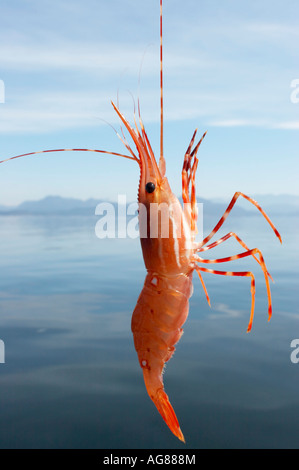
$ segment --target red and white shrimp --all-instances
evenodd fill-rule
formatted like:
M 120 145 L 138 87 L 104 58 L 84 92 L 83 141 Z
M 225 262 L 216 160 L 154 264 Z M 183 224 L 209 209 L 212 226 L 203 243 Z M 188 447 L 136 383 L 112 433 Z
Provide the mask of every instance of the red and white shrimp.
M 254 258 L 260 266 L 264 274 L 268 299 L 268 321 L 271 317 L 272 309 L 269 276 L 262 253 L 257 248 L 249 249 L 236 233 L 231 232 L 211 244 L 207 244 L 221 227 L 240 196 L 246 199 L 258 209 L 265 218 L 281 242 L 280 235 L 269 218 L 255 200 L 240 192 L 236 192 L 223 215 L 208 236 L 201 243 L 195 242 L 197 215 L 195 184 L 195 176 L 198 164 L 197 154 L 205 133 L 195 146 L 195 139 L 197 131 L 195 131 L 185 154 L 182 172 L 182 186 L 183 208 L 172 191 L 165 175 L 166 169 L 163 148 L 163 72 L 162 49 L 162 0 L 160 1 L 160 90 L 161 95 L 160 118 L 160 157 L 157 163 L 140 115 L 140 108 L 138 100 L 138 117 L 134 116 L 134 126 L 131 126 L 114 103 L 111 103 L 122 124 L 129 134 L 135 146 L 135 152 L 127 141 L 123 129 L 119 136 L 128 151 L 127 155 L 103 150 L 83 149 L 59 149 L 28 153 L 9 158 L 1 162 L 28 155 L 50 152 L 65 151 L 91 151 L 124 157 L 138 163 L 140 170 L 138 201 L 140 205 L 139 220 L 140 229 L 143 233 L 141 244 L 145 266 L 147 273 L 144 284 L 132 316 L 132 329 L 135 346 L 148 393 L 170 430 L 184 443 L 184 438 L 175 413 L 164 390 L 162 375 L 165 364 L 173 355 L 176 344 L 182 335 L 182 327 L 187 318 L 189 309 L 189 299 L 192 294 L 192 278 L 194 270 L 198 274 L 209 304 L 210 300 L 201 273 L 204 272 L 218 275 L 250 277 L 251 282 L 251 311 L 247 332 L 251 330 L 254 313 L 255 293 L 255 278 L 251 271 L 223 271 L 205 268 L 202 264 L 227 262 L 250 256 Z M 233 236 L 243 249 L 241 253 L 229 257 L 209 260 L 201 258 L 198 254 L 211 249 L 227 240 Z M 167 207 L 168 211 L 155 219 L 155 226 L 150 212 L 153 207 Z M 167 227 L 167 236 L 162 234 Z

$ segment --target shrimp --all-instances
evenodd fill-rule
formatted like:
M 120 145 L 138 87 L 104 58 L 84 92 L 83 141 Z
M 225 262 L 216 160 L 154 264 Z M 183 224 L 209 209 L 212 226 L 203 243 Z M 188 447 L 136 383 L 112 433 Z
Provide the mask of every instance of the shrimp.
M 123 157 L 137 162 L 140 170 L 138 193 L 139 211 L 139 224 L 141 235 L 141 245 L 145 266 L 147 272 L 144 284 L 132 316 L 131 326 L 136 350 L 148 394 L 171 431 L 176 437 L 185 442 L 178 420 L 164 388 L 162 375 L 166 362 L 174 355 L 175 347 L 183 333 L 183 326 L 188 316 L 190 299 L 193 289 L 193 274 L 196 270 L 210 306 L 210 300 L 201 272 L 219 275 L 249 277 L 251 281 L 251 311 L 247 332 L 251 331 L 254 313 L 255 295 L 255 278 L 251 271 L 223 271 L 205 268 L 202 264 L 228 262 L 246 257 L 252 256 L 262 269 L 266 284 L 268 303 L 268 321 L 272 314 L 272 305 L 269 278 L 272 279 L 268 271 L 261 251 L 256 248 L 250 249 L 236 233 L 230 232 L 209 245 L 209 242 L 222 226 L 239 197 L 246 199 L 259 210 L 282 243 L 281 236 L 267 215 L 254 199 L 240 192 L 236 192 L 223 215 L 208 236 L 200 242 L 196 242 L 197 226 L 197 207 L 195 177 L 198 165 L 198 150 L 206 134 L 195 144 L 197 129 L 193 134 L 184 157 L 182 172 L 182 191 L 183 207 L 171 190 L 166 174 L 166 165 L 163 148 L 163 91 L 162 0 L 160 0 L 160 156 L 157 162 L 141 118 L 140 105 L 138 98 L 138 115 L 134 112 L 134 124 L 131 125 L 115 104 L 111 102 L 113 107 L 121 122 L 121 134 L 116 134 L 127 149 L 127 154 L 95 149 L 64 149 L 46 150 L 19 155 L 1 161 L 0 163 L 16 158 L 42 153 L 64 151 L 89 151 Z M 233 237 L 244 250 L 240 253 L 229 257 L 217 259 L 202 259 L 199 254 L 211 249 Z M 153 220 L 152 208 L 167 208 Z M 128 132 L 136 150 L 128 142 L 125 136 L 124 129 Z M 164 236 L 166 227 L 168 234 Z

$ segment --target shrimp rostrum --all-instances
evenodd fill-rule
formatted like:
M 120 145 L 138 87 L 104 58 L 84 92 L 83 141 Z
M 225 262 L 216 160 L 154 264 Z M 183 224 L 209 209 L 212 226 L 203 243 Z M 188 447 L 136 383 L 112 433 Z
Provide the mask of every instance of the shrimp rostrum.
M 166 176 L 166 167 L 163 151 L 163 84 L 162 51 L 162 0 L 160 0 L 160 92 L 161 96 L 160 115 L 160 157 L 157 163 L 141 118 L 139 103 L 138 99 L 138 116 L 134 115 L 134 122 L 132 126 L 113 102 L 112 105 L 121 122 L 121 134 L 117 134 L 127 149 L 127 155 L 102 150 L 84 149 L 62 149 L 33 152 L 27 155 L 46 152 L 66 151 L 90 151 L 120 156 L 137 162 L 140 170 L 140 176 L 138 193 L 140 238 L 144 261 L 147 272 L 144 284 L 133 313 L 131 325 L 136 349 L 147 392 L 164 420 L 174 435 L 184 442 L 184 438 L 177 418 L 164 389 L 162 374 L 166 363 L 172 356 L 183 332 L 182 328 L 187 318 L 189 310 L 189 302 L 193 289 L 192 282 L 193 272 L 197 272 L 209 304 L 210 300 L 201 273 L 211 273 L 217 275 L 249 277 L 251 284 L 251 310 L 247 332 L 251 330 L 254 315 L 255 293 L 255 278 L 251 271 L 225 271 L 206 268 L 204 264 L 228 262 L 246 257 L 252 256 L 262 269 L 266 285 L 268 301 L 268 321 L 271 317 L 272 306 L 269 280 L 270 276 L 262 254 L 258 248 L 250 249 L 236 233 L 230 232 L 212 243 L 208 243 L 220 229 L 239 197 L 244 198 L 256 207 L 265 218 L 281 243 L 280 235 L 270 219 L 256 201 L 241 192 L 236 192 L 223 215 L 210 233 L 200 242 L 196 242 L 197 226 L 197 203 L 195 189 L 195 177 L 198 165 L 197 153 L 206 133 L 195 143 L 197 130 L 193 135 L 184 157 L 182 173 L 182 192 L 183 206 L 172 192 Z M 240 253 L 225 258 L 215 259 L 203 259 L 200 254 L 217 246 L 233 236 L 242 249 Z M 126 139 L 124 129 L 128 132 L 135 148 Z M 25 155 L 19 155 L 1 162 L 20 157 Z

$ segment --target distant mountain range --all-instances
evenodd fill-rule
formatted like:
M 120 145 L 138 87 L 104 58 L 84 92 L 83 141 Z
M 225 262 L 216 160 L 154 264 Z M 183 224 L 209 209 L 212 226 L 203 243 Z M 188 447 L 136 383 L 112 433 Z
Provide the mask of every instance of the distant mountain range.
M 84 201 L 79 199 L 71 198 L 66 198 L 58 196 L 49 196 L 37 201 L 26 201 L 17 206 L 13 207 L 0 205 L 0 215 L 24 215 L 28 214 L 35 215 L 47 215 L 51 214 L 62 215 L 94 215 L 96 206 L 102 202 L 108 202 L 103 200 L 89 199 Z M 299 196 L 285 195 L 259 195 L 253 196 L 269 215 L 298 215 L 299 211 Z M 207 215 L 221 214 L 226 208 L 230 200 L 215 200 L 199 199 L 198 202 L 204 204 L 204 214 Z M 236 215 L 248 215 L 256 211 L 253 205 L 241 198 L 240 198 L 233 210 Z M 117 204 L 115 201 L 113 204 Z
M 66 198 L 58 196 L 48 196 L 40 200 L 34 201 L 26 201 L 15 207 L 4 206 L 0 206 L 0 215 L 5 215 L 16 214 L 14 215 L 31 214 L 37 215 L 56 214 L 85 215 L 94 214 L 96 205 L 103 201 L 93 199 L 89 199 L 85 201 L 73 198 Z

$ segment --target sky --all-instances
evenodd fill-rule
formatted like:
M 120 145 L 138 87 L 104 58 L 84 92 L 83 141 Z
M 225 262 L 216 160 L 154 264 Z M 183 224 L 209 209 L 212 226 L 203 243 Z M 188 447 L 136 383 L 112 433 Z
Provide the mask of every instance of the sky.
M 169 181 L 174 192 L 179 196 L 181 192 L 181 170 L 184 154 L 194 130 L 198 127 L 198 134 L 208 131 L 199 153 L 200 159 L 196 181 L 198 197 L 229 199 L 237 190 L 249 194 L 299 194 L 298 176 L 299 110 L 299 0 L 208 0 L 163 0 L 164 103 L 164 150 Z M 135 102 L 140 98 L 142 116 L 147 133 L 158 158 L 159 154 L 160 111 L 159 104 L 159 0 L 137 0 L 11 0 L 0 5 L 0 160 L 22 153 L 57 148 L 91 148 L 121 152 L 125 151 L 114 130 L 119 130 L 119 121 L 111 105 L 111 100 L 118 101 L 123 114 L 132 122 Z M 0 166 L 0 205 L 16 205 L 25 200 L 37 200 L 49 195 L 69 197 L 117 200 L 118 194 L 125 194 L 129 202 L 136 199 L 139 177 L 138 164 L 119 157 L 89 153 L 60 153 L 16 159 Z

